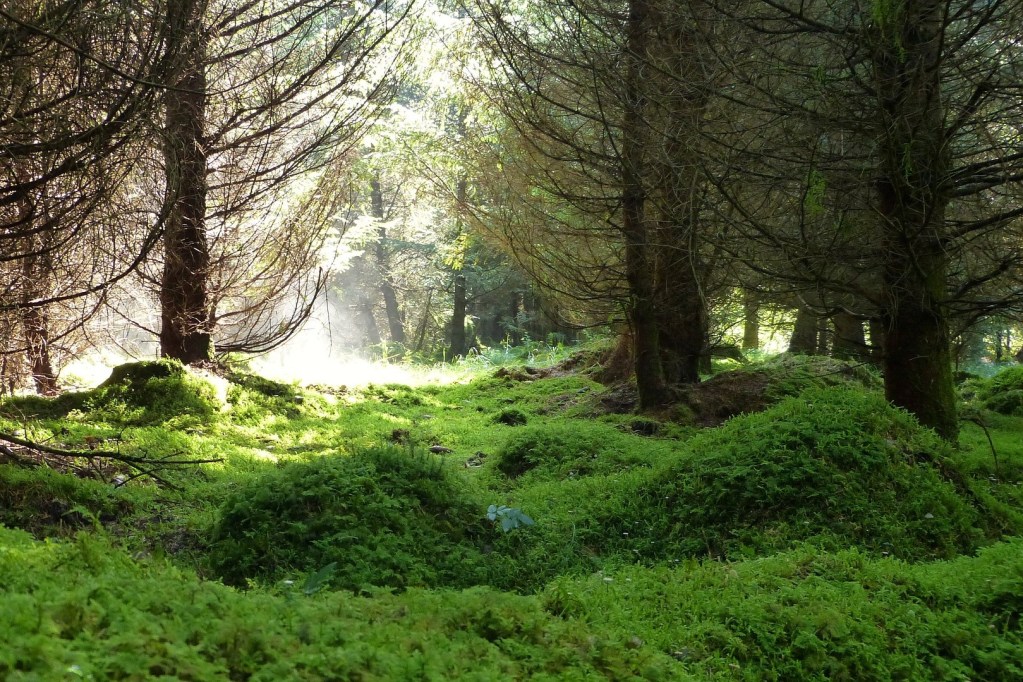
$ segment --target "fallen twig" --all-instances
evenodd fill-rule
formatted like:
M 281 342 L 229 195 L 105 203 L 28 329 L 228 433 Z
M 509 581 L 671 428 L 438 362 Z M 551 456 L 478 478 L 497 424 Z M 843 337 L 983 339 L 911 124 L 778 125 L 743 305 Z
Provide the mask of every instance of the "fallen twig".
M 133 456 L 117 452 L 94 449 L 84 450 L 72 450 L 50 446 L 6 433 L 0 433 L 0 440 L 43 454 L 66 458 L 82 458 L 92 462 L 98 459 L 105 459 L 123 463 L 136 470 L 136 473 L 124 481 L 118 483 L 118 487 L 126 482 L 146 475 L 166 487 L 177 489 L 175 485 L 156 473 L 163 466 L 185 466 L 223 462 L 224 458 L 194 459 L 172 459 L 181 453 L 158 458 Z M 0 444 L 0 453 L 20 462 L 26 462 L 25 457 L 20 457 L 5 445 Z

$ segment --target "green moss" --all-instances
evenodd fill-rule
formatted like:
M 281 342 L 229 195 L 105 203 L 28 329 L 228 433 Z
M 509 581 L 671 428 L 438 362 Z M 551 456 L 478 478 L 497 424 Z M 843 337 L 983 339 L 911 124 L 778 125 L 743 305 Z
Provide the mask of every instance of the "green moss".
M 1023 679 L 1021 614 L 1023 587 L 1023 543 L 1017 540 L 987 548 L 978 556 L 912 566 L 898 561 L 870 558 L 857 549 L 829 554 L 809 546 L 781 555 L 737 563 L 687 562 L 674 567 L 620 567 L 591 577 L 557 579 L 544 591 L 547 608 L 557 614 L 574 617 L 614 634 L 633 637 L 677 659 L 680 674 L 706 680 L 1016 680 Z
M 1006 415 L 1023 416 L 1023 367 L 1013 367 L 1003 370 L 983 383 L 977 392 L 977 396 L 984 408 Z
M 74 679 L 119 680 L 170 679 L 203 681 L 242 680 L 492 680 L 672 679 L 673 661 L 647 648 L 636 647 L 623 638 L 610 639 L 578 622 L 567 622 L 544 611 L 537 600 L 478 589 L 463 592 L 410 590 L 398 596 L 378 592 L 371 598 L 357 598 L 345 593 L 322 593 L 307 597 L 299 585 L 276 594 L 255 590 L 242 593 L 156 561 L 139 563 L 101 538 L 80 536 L 75 543 L 38 543 L 23 534 L 0 528 L 0 641 L 0 678 L 11 681 Z
M 93 391 L 89 401 L 92 406 L 114 414 L 122 423 L 144 425 L 176 420 L 187 417 L 189 421 L 201 423 L 210 421 L 219 411 L 221 406 L 212 385 L 205 381 L 188 373 L 179 362 L 168 360 L 128 363 L 114 368 L 109 378 Z
M 504 475 L 515 478 L 533 471 L 532 479 L 561 479 L 597 474 L 603 474 L 649 464 L 648 448 L 637 436 L 624 434 L 610 425 L 598 422 L 582 423 L 577 421 L 560 420 L 534 424 L 517 429 L 508 438 L 496 454 L 494 466 Z
M 629 517 L 639 523 L 650 540 L 687 556 L 714 555 L 743 556 L 789 547 L 793 541 L 821 536 L 838 545 L 854 544 L 901 557 L 918 558 L 973 551 L 984 539 L 985 518 L 971 502 L 970 491 L 957 487 L 962 478 L 950 460 L 951 450 L 930 431 L 920 427 L 910 415 L 887 404 L 880 396 L 853 389 L 834 388 L 808 391 L 758 414 L 733 419 L 724 426 L 693 438 L 688 444 L 689 455 L 658 472 L 631 495 L 633 509 Z
M 116 487 L 112 484 L 61 473 L 45 467 L 29 469 L 0 464 L 0 524 L 26 529 L 41 537 L 66 534 L 91 526 L 95 522 L 103 523 L 112 521 L 132 511 L 142 493 Z
M 390 448 L 363 450 L 351 456 L 325 456 L 306 463 L 288 464 L 243 487 L 224 503 L 212 535 L 210 562 L 215 572 L 230 584 L 243 585 L 247 579 L 275 580 L 336 563 L 335 585 L 356 590 L 372 585 L 404 588 L 413 585 L 464 585 L 476 582 L 470 566 L 479 562 L 478 539 L 495 531 L 483 521 L 483 505 L 464 494 L 465 484 L 437 459 Z

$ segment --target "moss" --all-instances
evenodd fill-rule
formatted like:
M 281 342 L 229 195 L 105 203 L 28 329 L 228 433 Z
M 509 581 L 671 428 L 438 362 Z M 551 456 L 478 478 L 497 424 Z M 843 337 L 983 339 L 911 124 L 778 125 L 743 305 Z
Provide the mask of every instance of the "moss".
M 736 563 L 688 562 L 669 567 L 620 567 L 590 577 L 557 579 L 543 592 L 547 608 L 621 636 L 632 636 L 678 660 L 677 674 L 708 680 L 774 679 L 779 680 L 947 680 L 956 679 L 1023 680 L 1023 667 L 1019 655 L 1023 642 L 1019 621 L 1023 588 L 1023 543 L 1016 540 L 986 549 L 978 556 L 918 565 L 870 557 L 856 549 L 827 553 L 811 546 L 775 556 Z
M 983 407 L 1001 414 L 1019 416 L 1023 416 L 1023 367 L 1013 367 L 1004 370 L 982 383 L 976 394 Z
M 335 586 L 356 590 L 373 585 L 403 588 L 414 585 L 472 585 L 476 579 L 466 567 L 478 561 L 477 539 L 494 532 L 483 520 L 483 505 L 467 496 L 457 474 L 445 468 L 439 460 L 398 449 L 382 448 L 361 451 L 351 456 L 326 456 L 304 463 L 293 463 L 263 476 L 232 495 L 221 508 L 211 539 L 210 565 L 228 584 L 243 585 L 249 579 L 275 580 L 336 563 Z
M 160 423 L 185 416 L 197 422 L 208 422 L 219 412 L 221 406 L 213 386 L 204 380 L 189 374 L 179 362 L 168 360 L 128 363 L 114 368 L 110 377 L 92 392 L 90 402 L 93 407 L 112 412 L 124 423 L 140 425 Z
M 105 523 L 116 519 L 128 513 L 134 508 L 136 500 L 129 491 L 116 488 L 111 484 L 61 473 L 45 467 L 26 469 L 0 464 L 0 524 L 29 530 L 38 537 L 65 535 L 90 526 L 95 522 Z
M 822 536 L 839 545 L 850 543 L 906 558 L 943 557 L 974 550 L 984 539 L 985 520 L 950 459 L 951 450 L 930 431 L 919 426 L 910 415 L 887 404 L 880 396 L 846 388 L 808 390 L 759 414 L 735 418 L 722 427 L 693 438 L 687 445 L 688 456 L 665 468 L 635 491 L 632 516 L 652 540 L 690 556 L 705 554 L 743 556 L 784 548 L 798 540 Z
M 494 466 L 505 476 L 516 478 L 533 471 L 533 479 L 561 479 L 624 470 L 634 466 L 646 464 L 645 449 L 636 436 L 623 434 L 611 425 L 597 422 L 589 423 L 558 420 L 524 426 L 511 434 L 496 454 Z
M 212 681 L 239 680 L 482 680 L 670 679 L 674 664 L 666 655 L 630 644 L 626 638 L 610 639 L 580 623 L 565 621 L 544 611 L 538 600 L 481 589 L 431 592 L 413 589 L 397 596 L 378 591 L 370 598 L 355 598 L 349 594 L 307 594 L 301 583 L 278 592 L 254 590 L 242 593 L 155 561 L 137 562 L 102 538 L 81 536 L 73 543 L 38 543 L 23 534 L 0 528 L 0 576 L 4 607 L 0 611 L 0 678 L 53 680 L 73 678 L 112 680 L 171 679 Z

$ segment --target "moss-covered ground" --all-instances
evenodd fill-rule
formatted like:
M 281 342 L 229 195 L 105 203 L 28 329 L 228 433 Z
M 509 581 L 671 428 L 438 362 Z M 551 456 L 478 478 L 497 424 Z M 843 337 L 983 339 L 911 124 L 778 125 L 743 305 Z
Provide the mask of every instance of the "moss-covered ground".
M 241 372 L 203 377 L 166 362 L 122 367 L 98 389 L 51 399 L 20 397 L 0 402 L 0 431 L 41 449 L 6 441 L 0 479 L 0 680 L 578 680 L 1023 680 L 1023 425 L 1014 373 L 964 384 L 960 444 L 951 447 L 885 402 L 871 371 L 831 360 L 784 357 L 719 373 L 699 389 L 680 394 L 678 407 L 643 416 L 633 412 L 630 386 L 601 386 L 579 361 L 545 369 L 481 366 L 474 379 L 441 385 L 303 389 Z

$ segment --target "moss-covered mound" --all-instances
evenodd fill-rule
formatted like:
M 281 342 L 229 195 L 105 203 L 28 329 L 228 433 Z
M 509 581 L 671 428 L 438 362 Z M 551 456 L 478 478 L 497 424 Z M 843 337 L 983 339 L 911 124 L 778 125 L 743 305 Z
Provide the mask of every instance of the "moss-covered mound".
M 835 386 L 849 386 L 875 388 L 881 387 L 881 379 L 874 371 L 858 363 L 821 356 L 811 356 L 783 353 L 762 363 L 718 374 L 699 384 L 681 388 L 680 401 L 692 411 L 696 422 L 704 426 L 714 426 L 736 415 L 760 411 L 786 397 L 798 395 L 808 389 Z
M 91 526 L 93 521 L 108 522 L 130 511 L 133 503 L 124 490 L 103 482 L 61 473 L 46 467 L 30 468 L 0 465 L 0 524 L 26 529 L 39 537 L 63 534 Z
M 172 360 L 151 361 L 127 363 L 114 368 L 109 378 L 91 392 L 88 402 L 92 408 L 115 412 L 121 422 L 142 425 L 159 423 L 183 416 L 202 421 L 208 420 L 219 412 L 220 404 L 214 388 L 206 381 L 187 372 L 180 363 Z
M 980 400 L 983 407 L 1002 414 L 1019 416 L 1023 416 L 1023 366 L 1005 369 L 981 384 L 977 392 L 977 396 Z
M 249 579 L 271 580 L 324 569 L 332 576 L 334 586 L 356 590 L 372 585 L 395 587 L 474 584 L 471 566 L 479 563 L 477 540 L 495 531 L 484 520 L 484 505 L 465 495 L 465 481 L 434 457 L 415 455 L 396 448 L 382 448 L 345 456 L 327 456 L 305 463 L 290 464 L 264 476 L 234 493 L 222 506 L 212 534 L 210 561 L 213 570 L 229 584 L 242 585 Z
M 889 405 L 878 395 L 848 388 L 814 389 L 784 401 L 762 413 L 735 418 L 722 427 L 697 436 L 687 444 L 688 454 L 660 471 L 624 500 L 629 533 L 639 530 L 651 545 L 642 551 L 656 556 L 674 552 L 686 556 L 716 555 L 741 556 L 784 548 L 797 541 L 817 537 L 837 546 L 858 545 L 880 553 L 909 558 L 942 557 L 974 550 L 982 540 L 983 517 L 970 501 L 969 491 L 962 490 L 947 479 L 961 480 L 948 458 L 948 447 L 906 413 Z
M 536 472 L 532 478 L 557 480 L 600 473 L 606 474 L 644 463 L 643 450 L 635 446 L 636 436 L 624 434 L 611 425 L 599 422 L 553 421 L 524 426 L 513 431 L 495 456 L 495 466 L 504 475 L 515 478 L 530 472 Z

